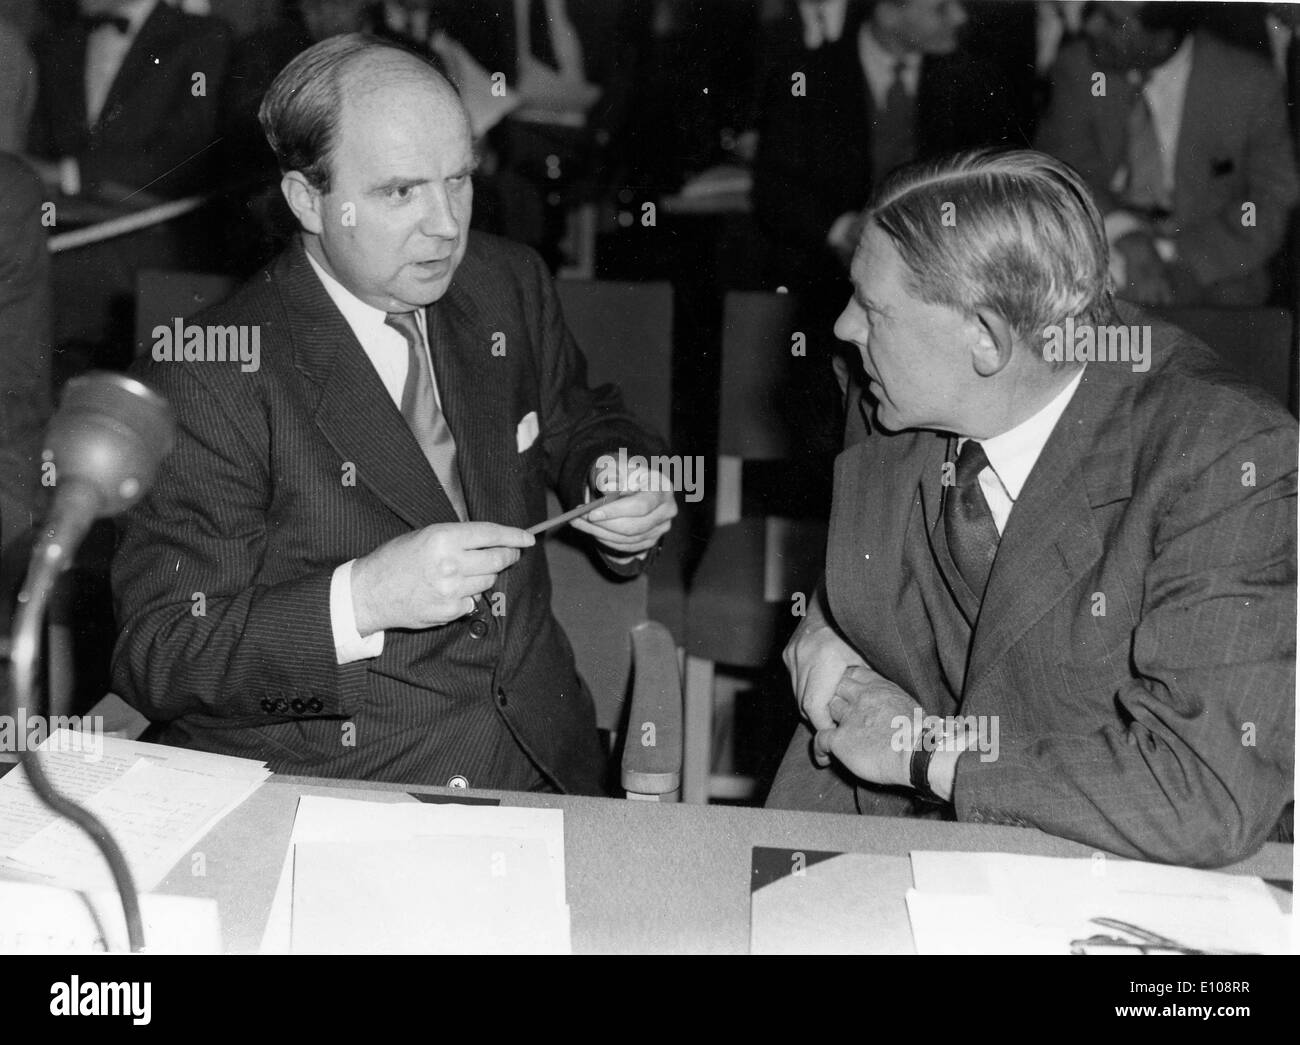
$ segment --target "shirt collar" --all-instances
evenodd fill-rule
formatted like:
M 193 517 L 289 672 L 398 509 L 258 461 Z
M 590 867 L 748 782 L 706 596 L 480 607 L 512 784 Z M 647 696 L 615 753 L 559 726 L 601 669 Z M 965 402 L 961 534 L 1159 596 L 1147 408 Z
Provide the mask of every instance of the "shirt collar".
M 393 330 L 386 323 L 388 313 L 361 300 L 324 269 L 311 253 L 304 249 L 307 259 L 330 297 L 363 345 L 374 344 L 374 333 L 389 333 Z M 423 331 L 424 324 L 423 309 L 416 309 L 417 321 Z
M 903 82 L 909 94 L 916 95 L 922 57 L 921 52 L 910 52 L 902 56 L 897 56 L 888 51 L 876 38 L 868 23 L 863 24 L 859 33 L 859 52 L 860 60 L 872 88 L 873 95 L 878 104 L 882 103 L 894 79 L 895 67 L 901 62 L 903 66 L 902 75 Z
M 1172 93 L 1185 83 L 1190 71 L 1194 47 L 1194 36 L 1189 32 L 1173 54 L 1163 63 L 1150 70 L 1146 81 L 1148 89 L 1153 87 L 1163 90 L 1168 90 Z
M 138 34 L 145 21 L 152 15 L 160 0 L 131 0 L 112 13 L 128 20 L 130 24 L 126 36 L 133 38 Z
M 996 476 L 1012 502 L 1017 500 L 1054 428 L 1079 386 L 1085 368 L 1080 368 L 1071 381 L 1050 402 L 1029 418 L 1007 431 L 995 436 L 979 441 Z M 958 440 L 958 453 L 967 439 Z

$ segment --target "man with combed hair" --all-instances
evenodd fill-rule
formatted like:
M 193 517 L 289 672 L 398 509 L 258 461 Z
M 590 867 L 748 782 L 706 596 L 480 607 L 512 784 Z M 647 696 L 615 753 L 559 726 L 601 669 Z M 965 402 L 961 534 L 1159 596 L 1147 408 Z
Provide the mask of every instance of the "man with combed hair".
M 470 230 L 474 157 L 465 112 L 451 86 L 419 57 L 371 38 L 346 34 L 326 39 L 296 57 L 277 78 L 262 104 L 261 120 L 283 171 L 282 190 L 302 229 L 301 239 L 224 304 L 192 320 L 197 326 L 251 325 L 261 330 L 260 367 L 252 372 L 222 362 L 145 362 L 139 374 L 166 394 L 179 416 L 180 436 L 149 497 L 129 515 L 113 575 L 121 633 L 113 672 L 120 693 L 162 727 L 166 742 L 267 760 L 278 772 L 517 790 L 598 791 L 602 765 L 592 702 L 553 614 L 545 557 L 525 528 L 545 518 L 548 486 L 570 507 L 597 492 L 635 482 L 607 468 L 607 456 L 654 456 L 662 447 L 625 411 L 614 387 L 588 388 L 584 360 L 565 326 L 553 285 L 535 252 Z M 617 572 L 638 572 L 676 511 L 672 489 L 655 482 L 576 521 Z
M 1114 315 L 1101 217 L 1076 172 L 1043 154 L 969 154 L 902 172 L 880 190 L 852 264 L 854 293 L 835 326 L 838 337 L 858 347 L 869 383 L 859 428 L 838 460 L 824 590 L 784 652 L 798 702 L 812 732 L 799 730 L 774 783 L 769 805 L 884 815 L 925 815 L 1033 827 L 1125 856 L 1204 866 L 1226 865 L 1260 848 L 1292 799 L 1294 774 L 1296 422 L 1265 394 L 1230 377 L 1207 348 L 1174 328 L 1153 322 L 1149 363 L 1044 359 L 1052 328 L 1150 322 L 1139 312 Z

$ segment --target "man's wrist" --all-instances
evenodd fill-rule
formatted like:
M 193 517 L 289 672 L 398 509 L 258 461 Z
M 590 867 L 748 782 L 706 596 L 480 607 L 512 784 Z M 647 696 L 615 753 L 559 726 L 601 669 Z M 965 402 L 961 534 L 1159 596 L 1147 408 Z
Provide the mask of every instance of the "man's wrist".
M 907 770 L 908 784 L 924 798 L 930 801 L 943 804 L 951 802 L 954 788 L 957 762 L 968 743 L 964 731 L 953 729 L 951 720 L 947 720 L 937 727 L 923 727 L 918 736 L 914 737 L 912 749 L 908 757 Z

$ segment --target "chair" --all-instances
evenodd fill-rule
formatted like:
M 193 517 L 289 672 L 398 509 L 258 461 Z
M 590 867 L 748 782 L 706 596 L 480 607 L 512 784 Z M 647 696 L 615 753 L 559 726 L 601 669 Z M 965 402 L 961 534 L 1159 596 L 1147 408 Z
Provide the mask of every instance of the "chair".
M 1193 335 L 1215 350 L 1229 366 L 1243 377 L 1275 396 L 1293 412 L 1297 414 L 1297 387 L 1296 362 L 1300 349 L 1292 312 L 1283 308 L 1228 308 L 1166 307 L 1150 309 L 1155 315 Z
M 588 379 L 591 386 L 612 382 L 620 387 L 627 408 L 659 435 L 669 437 L 672 430 L 673 303 L 672 286 L 665 282 L 642 283 L 561 279 L 555 282 L 567 325 L 588 361 Z M 681 516 L 664 540 L 659 555 L 650 568 L 649 616 L 665 625 L 681 645 L 685 637 L 684 530 Z
M 791 295 L 732 291 L 724 303 L 715 529 L 690 585 L 687 599 L 686 718 L 683 801 L 699 803 L 712 798 L 739 799 L 751 797 L 755 781 L 742 777 L 713 775 L 714 693 L 716 664 L 755 670 L 768 664 L 797 624 L 797 595 L 810 598 L 821 578 L 826 540 L 826 519 L 795 517 L 796 506 L 771 497 L 766 505 L 748 506 L 742 480 L 747 465 L 794 461 L 799 455 L 799 434 L 780 419 L 779 403 L 788 390 L 788 370 L 798 305 Z
M 238 282 L 234 277 L 218 274 L 142 268 L 136 275 L 135 353 L 137 357 L 147 353 L 154 341 L 152 332 L 158 325 L 169 326 L 178 318 L 185 319 L 207 307 L 221 302 L 233 292 Z
M 576 663 L 594 698 L 598 728 L 623 741 L 621 785 L 629 798 L 674 802 L 679 800 L 682 764 L 682 690 L 676 645 L 665 626 L 647 618 L 649 581 L 645 575 L 627 579 L 609 576 L 592 560 L 586 547 L 562 532 L 546 538 L 546 550 L 552 586 L 552 610 L 573 647 Z

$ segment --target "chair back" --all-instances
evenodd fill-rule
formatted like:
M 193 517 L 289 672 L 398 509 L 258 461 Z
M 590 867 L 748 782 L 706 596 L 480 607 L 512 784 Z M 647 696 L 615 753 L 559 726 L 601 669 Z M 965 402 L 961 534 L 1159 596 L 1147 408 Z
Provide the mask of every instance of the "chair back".
M 626 405 L 638 418 L 667 440 L 671 437 L 673 295 L 668 282 L 639 282 L 562 280 L 555 282 L 567 325 L 588 361 L 588 380 L 593 386 L 612 382 L 620 387 Z
M 234 277 L 221 274 L 155 269 L 142 269 L 136 275 L 135 355 L 139 357 L 149 352 L 155 340 L 153 332 L 157 326 L 171 327 L 177 318 L 185 319 L 207 307 L 222 302 L 236 289 L 238 282 Z
M 1235 308 L 1168 307 L 1150 309 L 1155 315 L 1193 335 L 1215 350 L 1229 367 L 1246 379 L 1273 395 L 1294 412 L 1296 407 L 1296 359 L 1300 349 L 1293 313 L 1286 308 Z

